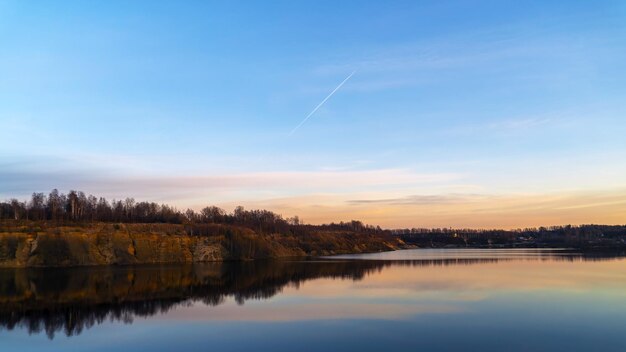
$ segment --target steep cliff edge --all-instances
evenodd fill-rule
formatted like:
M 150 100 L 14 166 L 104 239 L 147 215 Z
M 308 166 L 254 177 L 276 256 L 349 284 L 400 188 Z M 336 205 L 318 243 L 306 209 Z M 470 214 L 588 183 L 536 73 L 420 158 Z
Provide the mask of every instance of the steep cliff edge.
M 174 224 L 121 224 L 99 223 L 75 224 L 64 226 L 48 223 L 29 222 L 25 223 L 3 223 L 0 227 L 0 267 L 49 267 L 167 263 L 184 263 L 288 257 L 350 253 L 375 252 L 396 249 L 402 244 L 396 239 L 346 232 L 322 232 L 300 236 L 289 234 L 258 234 L 248 228 L 226 225 L 206 225 L 200 228 Z

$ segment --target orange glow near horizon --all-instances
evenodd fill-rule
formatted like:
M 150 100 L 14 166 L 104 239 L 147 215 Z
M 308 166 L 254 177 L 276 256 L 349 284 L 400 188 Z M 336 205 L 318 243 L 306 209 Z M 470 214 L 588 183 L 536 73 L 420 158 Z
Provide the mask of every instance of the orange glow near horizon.
M 545 195 L 469 196 L 458 195 L 438 197 L 405 198 L 365 201 L 358 203 L 349 201 L 346 196 L 326 195 L 221 204 L 228 209 L 240 204 L 248 208 L 265 208 L 287 216 L 297 215 L 307 223 L 317 224 L 353 220 L 359 220 L 386 228 L 410 228 L 414 227 L 435 228 L 446 227 L 469 228 L 497 228 L 510 229 L 570 224 L 574 225 L 587 224 L 626 224 L 626 191 L 616 191 L 565 193 L 549 194 Z

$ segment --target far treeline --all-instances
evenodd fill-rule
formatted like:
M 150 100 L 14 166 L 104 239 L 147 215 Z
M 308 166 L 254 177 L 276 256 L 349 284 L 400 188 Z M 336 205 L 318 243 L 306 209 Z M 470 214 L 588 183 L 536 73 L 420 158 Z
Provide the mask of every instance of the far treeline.
M 482 229 L 456 229 L 450 228 L 428 229 L 420 228 L 392 230 L 392 234 L 400 237 L 405 243 L 421 247 L 443 247 L 447 246 L 456 247 L 551 247 L 626 249 L 626 225 L 600 225 L 588 224 L 590 225 L 571 226 L 573 225 L 518 229 L 512 230 Z
M 24 201 L 13 199 L 0 203 L 0 220 L 29 221 L 51 221 L 59 223 L 94 222 L 117 223 L 155 223 L 178 224 L 219 224 L 240 226 L 249 228 L 260 234 L 293 232 L 296 227 L 300 233 L 307 228 L 314 228 L 318 230 L 345 231 L 373 234 L 390 234 L 390 231 L 384 230 L 377 226 L 365 225 L 359 221 L 342 222 L 316 226 L 303 224 L 297 216 L 285 219 L 280 215 L 267 210 L 246 210 L 239 205 L 231 214 L 216 206 L 206 206 L 198 212 L 191 209 L 183 211 L 169 205 L 152 202 L 138 202 L 133 198 L 109 201 L 103 197 L 87 195 L 83 192 L 71 190 L 68 194 L 64 194 L 55 189 L 47 195 L 43 193 L 33 193 L 30 200 Z

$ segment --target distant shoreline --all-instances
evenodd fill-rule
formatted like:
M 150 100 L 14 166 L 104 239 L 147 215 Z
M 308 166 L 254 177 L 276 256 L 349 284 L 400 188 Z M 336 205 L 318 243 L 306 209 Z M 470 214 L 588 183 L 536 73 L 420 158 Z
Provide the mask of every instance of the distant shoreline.
M 465 249 L 463 248 L 472 249 L 546 249 L 570 251 L 590 251 L 599 250 L 597 251 L 606 250 L 626 250 L 626 244 L 602 245 L 592 245 L 586 244 L 579 246 L 573 246 L 565 247 L 556 245 L 540 244 L 532 245 L 534 244 L 526 244 L 522 245 L 514 244 L 506 245 L 508 244 L 503 244 L 499 245 L 466 245 L 468 246 L 458 245 L 432 246 L 428 247 L 406 246 L 400 249 Z

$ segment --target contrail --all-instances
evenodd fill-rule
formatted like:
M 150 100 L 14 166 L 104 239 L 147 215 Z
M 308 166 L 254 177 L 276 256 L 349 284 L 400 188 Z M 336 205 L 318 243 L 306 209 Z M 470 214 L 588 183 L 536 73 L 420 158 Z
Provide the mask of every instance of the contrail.
M 303 125 L 321 106 L 337 91 L 357 72 L 353 71 L 350 75 L 341 82 L 328 96 L 324 99 L 305 117 L 303 121 L 292 130 L 289 134 L 290 135 L 291 135 Z

